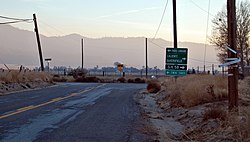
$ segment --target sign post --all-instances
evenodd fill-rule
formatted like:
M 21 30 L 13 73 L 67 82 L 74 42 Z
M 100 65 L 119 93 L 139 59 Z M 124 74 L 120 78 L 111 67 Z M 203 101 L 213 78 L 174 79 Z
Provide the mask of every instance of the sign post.
M 120 77 L 123 70 L 124 65 L 123 64 L 119 64 L 118 63 L 117 68 L 120 72 Z
M 48 74 L 50 70 L 49 66 L 49 62 L 53 60 L 50 58 L 45 58 L 45 61 L 47 61 L 48 67 Z
M 165 71 L 165 75 L 168 76 L 186 76 L 187 72 L 187 59 L 188 49 L 186 48 L 166 48 L 166 58 Z

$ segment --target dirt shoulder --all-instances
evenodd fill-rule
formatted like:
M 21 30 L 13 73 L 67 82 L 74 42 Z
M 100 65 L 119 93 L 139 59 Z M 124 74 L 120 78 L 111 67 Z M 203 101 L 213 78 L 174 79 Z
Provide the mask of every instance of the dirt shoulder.
M 249 110 L 250 106 L 250 98 L 248 93 L 244 96 L 241 95 L 239 99 L 239 110 L 237 114 L 228 112 L 228 103 L 227 99 L 215 100 L 211 102 L 207 102 L 196 105 L 189 107 L 179 106 L 173 105 L 173 100 L 176 101 L 168 93 L 164 87 L 160 92 L 154 94 L 148 93 L 146 89 L 142 91 L 136 96 L 136 100 L 141 109 L 141 113 L 144 118 L 145 116 L 146 124 L 145 128 L 148 128 L 156 134 L 150 136 L 157 142 L 194 141 L 203 141 L 207 142 L 220 141 L 250 141 L 250 136 L 249 132 L 250 128 L 250 114 Z M 241 88 L 243 86 L 240 84 Z
M 141 93 L 136 96 L 136 100 L 141 108 L 141 113 L 144 118 L 146 126 L 145 127 L 152 133 L 149 133 L 154 141 L 167 142 L 175 141 L 175 140 L 170 138 L 174 136 L 175 135 L 180 135 L 183 129 L 183 126 L 177 122 L 170 118 L 165 117 L 164 114 L 163 110 L 159 108 L 158 107 L 156 103 L 155 96 L 154 94 L 150 94 L 145 91 L 142 91 Z

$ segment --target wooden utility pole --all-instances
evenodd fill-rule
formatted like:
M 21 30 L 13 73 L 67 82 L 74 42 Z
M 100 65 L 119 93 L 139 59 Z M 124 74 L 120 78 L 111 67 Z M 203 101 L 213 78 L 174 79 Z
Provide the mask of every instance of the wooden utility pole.
M 178 47 L 177 42 L 177 25 L 176 10 L 176 0 L 172 0 L 173 6 L 173 28 L 174 32 L 173 30 L 174 38 L 174 48 L 178 48 L 177 45 Z M 177 82 L 177 75 L 175 78 L 175 82 Z
M 84 43 L 83 39 L 81 39 L 81 43 L 82 55 L 82 70 L 83 68 L 83 64 L 84 60 L 83 53 L 84 47 Z
M 214 64 L 212 64 L 212 75 L 215 75 Z
M 229 111 L 238 111 L 238 65 L 232 65 L 228 67 L 228 72 L 229 76 L 228 77 L 228 91 Z M 236 11 L 235 0 L 227 0 L 227 13 L 228 17 L 227 21 L 228 27 L 228 42 L 229 46 L 231 49 L 236 51 Z M 232 52 L 228 50 L 228 58 L 237 58 L 237 54 L 235 54 Z
M 148 57 L 147 53 L 148 55 L 147 48 L 147 37 L 145 40 L 145 44 L 146 50 L 145 48 L 146 52 L 146 79 L 148 76 Z
M 174 48 L 177 48 L 178 44 L 177 46 L 177 24 L 176 20 L 177 22 L 176 18 L 177 20 L 176 15 L 176 0 L 174 0 L 172 1 L 173 5 L 173 28 L 174 32 L 173 30 L 174 36 Z
M 41 66 L 41 70 L 44 71 L 44 68 L 43 59 L 41 46 L 39 34 L 37 23 L 36 15 L 34 14 L 33 13 L 33 17 L 35 29 L 34 30 L 36 34 L 37 41 L 39 54 L 40 62 Z

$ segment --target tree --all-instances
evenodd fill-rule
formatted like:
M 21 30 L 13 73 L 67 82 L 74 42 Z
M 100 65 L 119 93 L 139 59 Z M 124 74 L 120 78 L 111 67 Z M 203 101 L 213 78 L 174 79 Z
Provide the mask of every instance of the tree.
M 246 1 L 242 1 L 237 5 L 236 9 L 237 33 L 236 46 L 238 54 L 238 58 L 242 59 L 240 65 L 242 69 L 243 69 L 245 65 L 249 66 L 250 62 L 250 57 L 249 59 L 250 51 L 249 45 L 250 41 L 250 37 L 249 39 L 250 33 L 250 5 L 249 1 L 245 0 Z M 215 45 L 216 47 L 217 45 L 217 50 L 219 51 L 217 55 L 219 57 L 219 61 L 222 63 L 226 62 L 223 60 L 227 57 L 227 50 L 224 45 L 228 45 L 228 31 L 227 26 L 228 28 L 227 21 L 227 14 L 226 7 L 224 7 L 222 11 L 218 12 L 218 13 L 212 21 L 212 33 L 210 39 L 210 43 Z

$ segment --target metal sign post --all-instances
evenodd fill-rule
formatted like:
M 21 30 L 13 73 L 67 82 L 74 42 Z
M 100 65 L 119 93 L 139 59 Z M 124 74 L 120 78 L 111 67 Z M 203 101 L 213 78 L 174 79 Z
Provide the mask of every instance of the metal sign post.
M 46 58 L 45 61 L 47 61 L 48 67 L 48 74 L 50 70 L 49 66 L 49 62 L 53 60 L 50 58 Z

